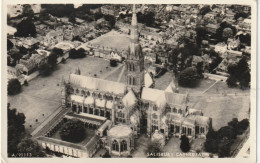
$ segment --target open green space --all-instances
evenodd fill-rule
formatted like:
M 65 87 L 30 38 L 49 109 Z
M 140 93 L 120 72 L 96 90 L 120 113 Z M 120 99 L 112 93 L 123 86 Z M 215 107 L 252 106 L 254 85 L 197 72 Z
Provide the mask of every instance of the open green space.
M 90 44 L 97 45 L 101 47 L 106 47 L 114 49 L 123 50 L 127 50 L 130 43 L 130 38 L 129 40 L 128 35 L 119 33 L 119 32 L 113 30 L 109 32 L 89 42 Z
M 11 108 L 16 108 L 20 112 L 24 113 L 26 117 L 26 121 L 25 126 L 28 131 L 31 132 L 41 124 L 45 119 L 56 111 L 61 105 L 61 91 L 60 84 L 62 76 L 66 79 L 68 79 L 70 73 L 74 73 L 75 69 L 79 67 L 82 75 L 90 76 L 94 77 L 95 73 L 97 78 L 100 78 L 114 69 L 116 69 L 109 66 L 109 61 L 99 58 L 89 57 L 81 59 L 68 59 L 65 64 L 61 64 L 57 65 L 57 69 L 51 75 L 47 77 L 42 77 L 40 76 L 29 82 L 29 86 L 23 86 L 21 93 L 13 96 L 8 96 L 8 101 L 11 105 Z M 38 120 L 36 123 L 36 119 Z

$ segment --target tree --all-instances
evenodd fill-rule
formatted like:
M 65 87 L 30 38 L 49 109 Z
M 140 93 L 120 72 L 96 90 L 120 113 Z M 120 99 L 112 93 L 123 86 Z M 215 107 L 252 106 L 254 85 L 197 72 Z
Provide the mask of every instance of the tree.
M 39 74 L 42 76 L 49 76 L 50 75 L 52 71 L 51 66 L 47 63 L 43 63 L 45 64 L 41 64 L 38 69 L 39 70 Z
M 209 129 L 209 130 L 206 136 L 206 140 L 204 144 L 205 149 L 207 152 L 216 153 L 218 152 L 218 145 L 219 143 L 218 132 L 214 131 L 213 129 Z
M 13 48 L 14 44 L 8 39 L 7 40 L 7 50 L 9 50 Z
M 52 52 L 52 54 L 51 52 L 47 59 L 47 63 L 52 67 L 50 68 L 54 68 L 56 66 L 57 62 L 58 55 L 57 54 Z
M 236 137 L 236 130 L 231 126 L 223 126 L 225 127 L 221 127 L 218 131 L 218 134 L 220 139 L 225 138 L 225 137 L 229 139 L 229 140 L 237 138 Z
M 232 88 L 233 87 L 237 87 L 237 81 L 235 77 L 231 76 L 229 76 L 227 80 L 226 81 L 226 82 L 228 86 L 228 87 Z
M 17 94 L 21 92 L 21 84 L 18 79 L 11 79 L 8 81 L 8 85 L 7 92 L 8 90 L 8 95 L 13 95 Z
M 104 15 L 104 19 L 109 22 L 109 25 L 111 29 L 114 28 L 115 24 L 115 17 L 111 15 Z
M 180 147 L 183 152 L 188 152 L 190 150 L 190 146 L 189 139 L 184 135 L 182 135 L 181 138 L 181 142 Z
M 229 157 L 230 157 L 230 151 L 232 143 L 232 141 L 228 140 L 230 139 L 225 138 L 221 140 L 219 146 L 218 155 L 220 158 Z
M 94 17 L 95 21 L 96 21 L 104 16 L 103 15 L 101 12 L 96 12 L 94 15 Z
M 33 17 L 34 13 L 33 9 L 32 9 L 31 5 L 27 4 L 23 6 L 23 8 L 22 15 L 27 17 L 31 17 L 29 18 Z
M 156 158 L 161 157 L 157 154 L 160 154 L 162 151 L 161 147 L 161 143 L 158 141 L 153 141 L 149 142 L 149 143 L 146 149 L 146 152 L 149 158 Z
M 69 22 L 74 23 L 76 23 L 75 13 L 73 12 L 72 12 L 69 17 Z
M 240 134 L 248 128 L 249 124 L 249 120 L 248 119 L 245 119 L 241 120 L 240 123 L 239 121 L 237 125 L 238 133 L 239 134 Z
M 206 36 L 207 32 L 205 28 L 206 27 L 196 27 L 196 36 L 197 34 L 196 41 L 199 46 L 200 46 L 202 41 Z
M 210 6 L 208 5 L 206 6 L 205 6 L 201 8 L 199 13 L 202 15 L 204 15 L 211 11 Z
M 22 20 L 19 24 L 18 22 L 17 28 L 16 26 L 17 31 L 14 35 L 17 37 L 26 37 L 30 36 L 35 37 L 36 35 L 36 29 L 34 24 L 30 18 L 29 18 Z
M 225 28 L 224 30 L 223 28 L 222 37 L 225 41 L 226 40 L 229 38 L 233 37 L 233 32 L 231 28 Z
M 9 103 L 7 107 L 8 111 L 7 119 L 8 123 L 7 122 L 8 130 L 8 144 L 7 142 L 8 148 L 7 147 L 8 152 L 8 156 L 12 156 L 12 155 L 17 153 L 17 145 L 20 141 L 24 135 L 25 127 L 24 128 L 25 119 L 25 115 L 22 113 L 18 113 L 16 109 L 10 109 L 10 105 Z
M 17 145 L 17 149 L 19 153 L 30 153 L 31 155 L 31 157 L 44 157 L 46 156 L 41 147 L 37 142 L 29 138 L 26 138 L 22 139 L 20 143 Z
M 52 49 L 52 53 L 58 54 L 56 55 L 58 56 L 62 56 L 64 53 L 62 49 L 55 47 Z
M 59 133 L 62 139 L 63 140 L 76 143 L 82 141 L 85 137 L 86 136 L 84 124 L 82 121 L 76 119 L 72 119 L 72 120 L 67 121 L 61 129 Z
M 241 58 L 243 59 L 240 59 L 237 65 L 232 65 L 228 66 L 228 73 L 230 74 L 230 78 L 234 78 L 231 80 L 236 80 L 238 81 L 241 88 L 248 88 L 251 80 L 251 76 L 249 70 L 248 64 L 245 57 Z M 232 79 L 227 80 L 229 86 L 230 83 L 232 86 L 232 81 L 229 81 Z
M 86 55 L 85 50 L 82 48 L 81 48 L 77 50 L 74 48 L 70 50 L 69 53 L 69 58 L 75 59 L 78 58 L 84 58 Z
M 186 68 L 185 70 L 181 71 L 178 78 L 178 82 L 181 86 L 188 87 L 193 87 L 197 86 L 198 82 L 199 82 L 199 78 L 200 78 L 198 74 L 197 75 L 197 71 L 196 68 L 190 67 Z
M 236 20 L 241 17 L 243 18 L 247 18 L 248 16 L 248 14 L 244 12 L 237 12 L 234 16 L 234 17 Z
M 111 68 L 112 67 L 116 67 L 117 65 L 117 61 L 116 60 L 112 60 L 111 58 L 110 63 Z

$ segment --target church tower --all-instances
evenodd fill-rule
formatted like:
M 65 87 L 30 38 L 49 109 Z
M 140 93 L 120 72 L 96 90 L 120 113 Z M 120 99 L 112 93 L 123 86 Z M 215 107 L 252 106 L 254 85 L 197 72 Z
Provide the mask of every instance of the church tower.
M 131 31 L 130 40 L 130 44 L 129 51 L 127 55 L 126 61 L 127 71 L 127 84 L 128 88 L 132 88 L 132 89 L 139 98 L 140 96 L 141 90 L 144 85 L 144 57 L 142 51 L 142 49 L 139 43 L 139 36 L 137 22 L 137 18 L 136 14 L 135 5 L 133 5 L 132 18 Z

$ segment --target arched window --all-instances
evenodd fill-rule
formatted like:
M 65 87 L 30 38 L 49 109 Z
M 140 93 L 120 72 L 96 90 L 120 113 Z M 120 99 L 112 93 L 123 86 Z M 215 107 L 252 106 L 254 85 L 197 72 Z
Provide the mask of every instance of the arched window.
M 155 104 L 153 107 L 153 111 L 157 111 L 157 108 Z
M 120 145 L 121 152 L 122 151 L 126 151 L 127 149 L 127 142 L 124 140 L 123 140 Z
M 135 71 L 135 66 L 133 62 L 132 65 L 132 71 Z
M 117 141 L 115 139 L 112 144 L 112 150 L 119 151 L 119 145 Z
M 76 88 L 76 94 L 80 93 L 79 92 L 78 88 L 77 90 Z
M 135 78 L 133 76 L 132 81 L 132 85 L 135 85 Z
M 85 91 L 83 89 L 81 92 L 82 95 L 85 95 Z
M 180 109 L 179 108 L 179 113 L 182 114 L 182 110 Z
M 88 90 L 87 95 L 90 96 L 90 92 Z
M 177 109 L 175 108 L 173 108 L 173 112 L 176 113 L 177 113 Z

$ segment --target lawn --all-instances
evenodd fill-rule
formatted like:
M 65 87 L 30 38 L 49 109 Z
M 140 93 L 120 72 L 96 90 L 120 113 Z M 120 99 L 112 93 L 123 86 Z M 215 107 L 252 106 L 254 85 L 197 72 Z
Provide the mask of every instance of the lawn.
M 210 94 L 235 94 L 233 93 L 240 94 L 249 94 L 250 92 L 249 88 L 248 90 L 243 90 L 239 88 L 229 88 L 226 83 L 227 82 L 217 82 L 217 83 L 205 93 Z
M 85 131 L 86 135 L 85 139 L 80 142 L 74 144 L 77 144 L 85 146 L 95 134 L 95 129 L 87 128 L 85 128 Z M 60 127 L 51 137 L 52 138 L 62 140 L 59 133 L 61 129 Z
M 119 33 L 119 32 L 113 30 L 89 42 L 91 44 L 95 45 L 99 45 L 101 47 L 108 47 L 113 49 L 117 49 L 121 51 L 122 50 L 127 50 L 130 43 L 130 39 L 129 39 L 128 35 Z
M 192 108 L 202 110 L 204 116 L 211 117 L 212 119 L 212 124 L 214 129 L 217 130 L 222 127 L 227 125 L 228 122 L 232 120 L 232 118 L 238 118 L 238 120 L 241 120 L 245 118 L 248 118 L 248 114 L 250 101 L 250 97 L 248 96 L 240 96 L 230 95 L 226 96 L 217 94 L 213 95 L 214 94 L 209 95 L 205 94 L 200 96 L 194 95 L 193 97 L 192 94 L 189 98 L 190 103 L 194 103 L 191 106 Z
M 82 75 L 91 76 L 93 77 L 95 73 L 99 79 L 100 78 L 114 69 L 116 69 L 109 66 L 109 61 L 99 58 L 89 57 L 81 59 L 68 59 L 66 64 L 61 64 L 57 65 L 57 69 L 51 75 L 47 77 L 42 77 L 40 76 L 29 82 L 29 86 L 23 86 L 23 89 L 21 93 L 13 96 L 8 96 L 8 101 L 11 105 L 11 108 L 16 108 L 20 112 L 24 113 L 26 117 L 25 127 L 30 133 L 41 124 L 45 119 L 56 111 L 61 105 L 61 91 L 60 84 L 62 76 L 67 80 L 70 73 L 74 73 L 76 67 L 79 67 Z M 38 122 L 35 122 L 37 118 Z

